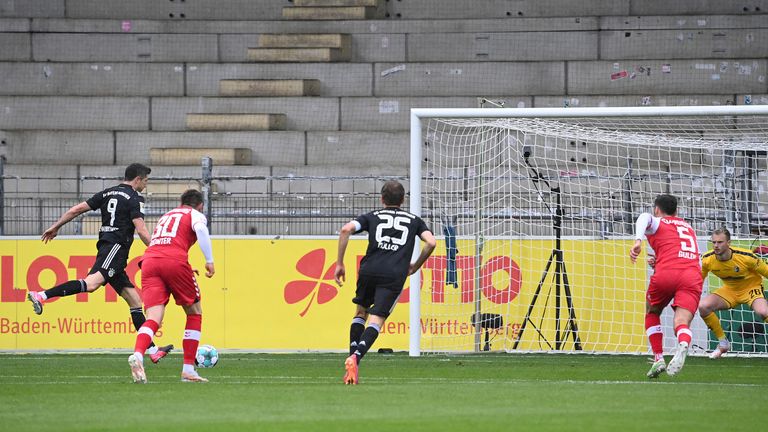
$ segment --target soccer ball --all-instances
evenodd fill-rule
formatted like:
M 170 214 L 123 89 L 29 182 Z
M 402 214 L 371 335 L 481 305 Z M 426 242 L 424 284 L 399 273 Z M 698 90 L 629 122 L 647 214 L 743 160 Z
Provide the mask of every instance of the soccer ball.
M 198 349 L 195 358 L 195 366 L 203 368 L 210 368 L 215 367 L 219 360 L 219 356 L 218 352 L 214 346 L 208 345 L 201 345 Z

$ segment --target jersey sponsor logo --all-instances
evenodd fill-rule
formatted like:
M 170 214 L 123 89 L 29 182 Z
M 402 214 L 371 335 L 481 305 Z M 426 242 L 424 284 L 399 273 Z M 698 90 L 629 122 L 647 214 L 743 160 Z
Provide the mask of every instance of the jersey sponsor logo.
M 110 196 L 118 195 L 128 200 L 132 197 L 131 196 L 124 192 L 117 190 L 110 190 L 112 191 L 107 191 L 103 193 L 103 198 Z
M 100 228 L 100 232 L 112 232 L 117 231 L 121 228 L 109 226 L 101 226 Z

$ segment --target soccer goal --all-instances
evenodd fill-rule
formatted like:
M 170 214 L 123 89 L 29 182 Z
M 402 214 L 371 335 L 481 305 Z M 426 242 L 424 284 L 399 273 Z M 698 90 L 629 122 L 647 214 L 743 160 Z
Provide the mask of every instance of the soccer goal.
M 652 269 L 642 260 L 633 266 L 628 257 L 636 216 L 651 209 L 656 194 L 671 193 L 679 198 L 679 215 L 694 225 L 702 252 L 708 250 L 711 230 L 725 226 L 732 234 L 732 246 L 753 250 L 768 243 L 768 155 L 768 106 L 519 109 L 412 109 L 411 114 L 410 210 L 423 217 L 439 239 L 435 254 L 411 280 L 410 301 L 410 355 L 426 352 L 547 351 L 606 353 L 649 353 L 644 328 L 645 292 Z M 735 352 L 767 354 L 766 324 L 745 306 L 718 313 Z M 712 350 L 716 342 L 698 315 L 694 319 L 694 349 Z M 666 348 L 673 347 L 670 310 L 663 315 Z M 704 295 L 720 286 L 721 280 L 711 274 L 705 282 Z

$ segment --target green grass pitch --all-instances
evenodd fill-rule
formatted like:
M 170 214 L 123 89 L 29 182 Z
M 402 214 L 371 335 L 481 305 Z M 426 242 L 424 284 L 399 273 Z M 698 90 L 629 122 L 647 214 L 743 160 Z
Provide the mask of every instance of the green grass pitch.
M 346 430 L 373 431 L 578 431 L 761 430 L 768 416 L 763 398 L 768 390 L 768 358 L 725 358 L 717 361 L 690 356 L 680 376 L 650 381 L 644 377 L 649 365 L 647 357 L 541 354 L 431 355 L 413 359 L 402 353 L 387 355 L 372 353 L 361 364 L 361 384 L 353 387 L 341 384 L 344 354 L 247 354 L 223 352 L 219 366 L 199 371 L 212 382 L 205 384 L 179 382 L 181 355 L 173 354 L 156 366 L 147 361 L 148 385 L 132 384 L 126 354 L 0 354 L 0 430 L 7 431 L 342 431 Z

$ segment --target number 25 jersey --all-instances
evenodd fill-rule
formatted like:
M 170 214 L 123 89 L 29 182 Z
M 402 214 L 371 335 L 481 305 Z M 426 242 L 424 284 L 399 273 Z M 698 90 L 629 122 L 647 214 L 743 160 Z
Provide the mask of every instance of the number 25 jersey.
M 188 251 L 197 240 L 195 229 L 197 224 L 207 225 L 207 221 L 204 215 L 191 207 L 182 206 L 169 211 L 160 218 L 152 234 L 150 243 L 144 254 L 142 259 L 153 258 L 168 258 L 188 263 Z
M 367 231 L 369 242 L 365 257 L 361 261 L 359 272 L 362 274 L 406 278 L 417 237 L 429 230 L 425 222 L 417 216 L 398 208 L 385 208 L 359 216 L 355 220 L 357 227 L 356 232 Z

